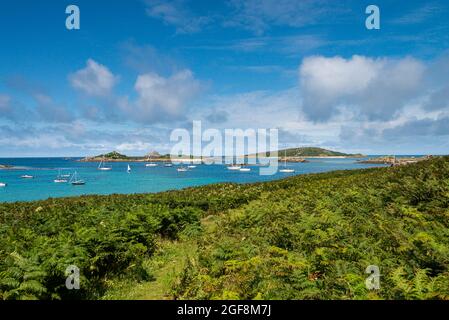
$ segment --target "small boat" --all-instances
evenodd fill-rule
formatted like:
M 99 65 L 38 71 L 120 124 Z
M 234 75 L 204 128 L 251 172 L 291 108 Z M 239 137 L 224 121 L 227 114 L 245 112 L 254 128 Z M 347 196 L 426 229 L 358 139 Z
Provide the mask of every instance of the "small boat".
M 196 165 L 191 165 L 187 166 L 188 168 L 193 169 L 197 167 Z
M 279 172 L 284 173 L 293 173 L 296 171 L 293 169 L 288 169 L 284 168 L 286 169 L 280 169 Z
M 148 163 L 144 166 L 149 167 L 155 167 L 159 165 L 155 163 L 154 163 Z
M 127 173 L 130 173 L 131 172 L 131 168 L 129 164 L 127 166 Z
M 180 172 L 187 172 L 188 170 L 188 168 L 186 167 L 181 167 L 177 168 L 177 171 Z
M 104 157 L 100 162 L 99 167 L 98 165 L 98 170 L 104 171 L 108 171 L 112 169 L 112 167 L 110 167 L 106 166 L 106 160 L 105 162 Z
M 156 167 L 159 165 L 156 163 L 152 162 L 148 163 L 145 165 L 147 167 Z M 149 154 L 147 158 L 147 160 L 148 162 L 151 161 L 151 154 Z
M 166 167 L 171 167 L 174 165 L 171 163 L 167 163 L 163 165 Z
M 234 164 L 229 166 L 226 168 L 229 170 L 237 171 L 235 170 L 240 170 L 241 168 L 241 166 Z
M 0 181 L 0 187 L 5 187 L 8 185 L 5 183 L 1 183 Z
M 32 179 L 35 177 L 31 175 L 22 175 L 21 178 L 26 179 Z
M 81 185 L 85 185 L 85 181 L 81 179 L 78 178 L 78 175 L 76 171 L 75 172 L 72 176 L 71 180 L 70 181 L 71 184 L 76 186 Z
M 284 168 L 279 170 L 279 172 L 284 173 L 294 173 L 295 171 L 296 170 L 287 168 L 286 159 L 287 159 L 286 156 L 286 148 L 284 151 L 285 155 L 284 153 Z
M 59 169 L 57 177 L 54 180 L 55 183 L 66 183 L 67 181 L 67 179 L 65 179 L 61 176 L 60 171 Z
M 249 168 L 240 168 L 239 171 L 242 172 L 249 172 L 252 170 Z

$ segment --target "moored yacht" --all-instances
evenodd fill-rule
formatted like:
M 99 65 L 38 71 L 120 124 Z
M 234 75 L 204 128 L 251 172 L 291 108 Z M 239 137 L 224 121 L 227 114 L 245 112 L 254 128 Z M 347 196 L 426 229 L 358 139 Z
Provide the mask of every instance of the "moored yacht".
M 71 184 L 77 186 L 81 185 L 85 185 L 85 181 L 81 179 L 78 178 L 78 175 L 76 171 L 75 171 L 70 181 Z
M 55 180 L 54 178 L 54 182 L 57 183 L 64 183 L 68 182 L 68 180 L 64 178 L 61 174 L 61 172 L 62 171 L 58 170 L 58 174 L 56 178 Z
M 287 160 L 286 155 L 286 148 L 284 151 L 284 168 L 279 170 L 279 172 L 284 173 L 294 173 L 295 171 L 294 169 L 288 168 L 287 169 L 286 158 Z
M 98 165 L 98 170 L 104 171 L 108 171 L 112 169 L 112 167 L 108 166 L 106 166 L 106 162 L 104 158 L 100 161 L 99 167 Z

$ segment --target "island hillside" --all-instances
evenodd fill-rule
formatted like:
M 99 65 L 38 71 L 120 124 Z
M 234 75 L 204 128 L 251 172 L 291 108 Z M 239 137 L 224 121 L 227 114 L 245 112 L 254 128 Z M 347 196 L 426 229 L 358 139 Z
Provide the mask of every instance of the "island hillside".
M 350 154 L 328 150 L 326 149 L 314 147 L 302 147 L 298 148 L 292 148 L 280 150 L 278 152 L 279 159 L 295 162 L 308 162 L 303 158 L 312 157 L 326 157 L 359 158 L 365 156 L 361 154 Z M 91 157 L 86 157 L 78 161 L 86 162 L 113 161 L 170 161 L 170 154 L 166 154 L 162 155 L 155 151 L 153 151 L 144 156 L 128 156 L 115 151 L 112 152 Z M 259 156 L 270 156 L 273 153 L 267 152 L 265 153 L 253 154 L 244 156 L 249 158 Z M 190 155 L 183 155 L 178 157 L 180 158 L 186 159 L 201 158 Z
M 316 147 L 300 147 L 294 148 L 282 149 L 278 151 L 278 156 L 281 158 L 285 157 L 290 158 L 297 158 L 318 157 L 337 157 L 356 158 L 365 157 L 365 155 L 359 154 L 350 154 L 334 151 Z M 262 153 L 262 155 L 269 156 L 273 153 L 267 152 L 266 153 Z M 256 155 L 251 155 L 254 156 Z

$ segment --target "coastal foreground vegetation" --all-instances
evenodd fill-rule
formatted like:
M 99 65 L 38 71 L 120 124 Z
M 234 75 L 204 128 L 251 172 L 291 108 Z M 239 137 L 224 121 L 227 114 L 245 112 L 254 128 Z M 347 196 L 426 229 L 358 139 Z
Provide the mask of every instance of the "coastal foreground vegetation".
M 440 157 L 405 166 L 302 175 L 276 181 L 251 184 L 219 184 L 154 194 L 95 196 L 88 196 L 21 203 L 0 203 L 0 299 L 449 299 L 449 157 Z M 75 264 L 81 271 L 80 290 L 69 290 L 65 287 L 66 267 Z M 366 269 L 371 264 L 380 268 L 380 290 L 368 290 L 365 284 Z

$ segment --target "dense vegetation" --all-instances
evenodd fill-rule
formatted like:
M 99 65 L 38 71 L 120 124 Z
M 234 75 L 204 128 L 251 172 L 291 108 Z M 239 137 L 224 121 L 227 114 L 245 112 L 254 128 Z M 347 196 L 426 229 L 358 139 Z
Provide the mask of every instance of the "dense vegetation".
M 277 181 L 245 185 L 221 184 L 148 195 L 92 196 L 0 205 L 0 299 L 130 298 L 257 299 L 449 299 L 449 157 L 444 157 L 400 167 L 336 172 L 299 176 Z M 81 290 L 65 289 L 65 268 L 73 264 L 81 269 Z M 381 273 L 380 290 L 368 290 L 365 285 L 367 265 L 378 265 Z M 176 265 L 176 271 L 166 277 L 166 265 Z M 150 288 L 161 289 L 160 295 L 148 295 Z M 145 294 L 135 292 L 134 288 L 144 288 Z

